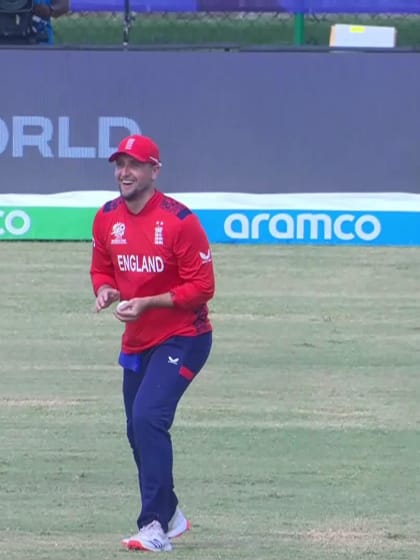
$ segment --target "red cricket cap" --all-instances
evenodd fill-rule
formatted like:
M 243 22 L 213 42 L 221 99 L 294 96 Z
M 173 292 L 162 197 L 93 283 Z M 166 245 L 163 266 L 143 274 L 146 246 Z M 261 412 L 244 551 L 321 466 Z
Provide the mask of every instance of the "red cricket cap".
M 151 138 L 141 135 L 135 134 L 126 137 L 120 142 L 117 151 L 112 154 L 109 158 L 110 162 L 114 161 L 119 155 L 124 154 L 128 155 L 141 162 L 154 164 L 155 165 L 161 165 L 160 159 L 159 148 Z

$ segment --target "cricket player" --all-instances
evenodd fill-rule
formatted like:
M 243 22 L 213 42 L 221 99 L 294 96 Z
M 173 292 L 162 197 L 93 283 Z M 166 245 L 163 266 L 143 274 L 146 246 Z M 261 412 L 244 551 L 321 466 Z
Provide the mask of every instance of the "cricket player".
M 153 140 L 143 135 L 132 135 L 123 139 L 109 160 L 115 163 L 115 178 L 120 190 L 120 196 L 104 205 L 96 214 L 93 226 L 93 247 L 90 273 L 98 312 L 119 301 L 114 311 L 115 317 L 125 324 L 119 361 L 123 371 L 123 394 L 127 424 L 127 434 L 137 466 L 142 509 L 137 520 L 138 532 L 121 543 L 129 549 L 160 552 L 172 550 L 171 539 L 188 530 L 190 524 L 179 508 L 173 480 L 173 451 L 169 432 L 179 400 L 208 359 L 212 342 L 212 327 L 208 317 L 207 302 L 213 297 L 215 285 L 211 251 L 207 237 L 198 219 L 186 206 L 156 190 L 155 183 L 161 168 L 159 149 Z

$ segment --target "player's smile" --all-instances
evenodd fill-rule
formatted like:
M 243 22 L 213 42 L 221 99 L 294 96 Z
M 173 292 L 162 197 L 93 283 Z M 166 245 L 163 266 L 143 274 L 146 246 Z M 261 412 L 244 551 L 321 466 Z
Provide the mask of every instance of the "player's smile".
M 123 187 L 131 187 L 131 186 L 136 184 L 136 180 L 132 179 L 121 179 L 119 182 L 120 186 Z
M 122 197 L 128 202 L 132 202 L 144 198 L 145 193 L 151 192 L 153 188 L 153 184 L 157 168 L 152 164 L 139 161 L 127 155 L 121 154 L 116 159 L 115 175 L 120 191 Z
M 136 180 L 130 179 L 123 179 L 119 180 L 120 191 L 123 198 L 132 194 L 136 191 L 136 187 L 138 183 Z

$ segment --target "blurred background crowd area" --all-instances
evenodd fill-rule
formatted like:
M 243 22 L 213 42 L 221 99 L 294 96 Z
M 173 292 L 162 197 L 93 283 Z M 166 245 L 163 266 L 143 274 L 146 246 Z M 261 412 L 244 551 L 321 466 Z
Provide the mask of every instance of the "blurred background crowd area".
M 129 23 L 123 12 L 71 12 L 54 21 L 55 45 L 122 45 L 124 25 L 129 24 L 128 45 L 133 46 L 200 46 L 234 48 L 259 47 L 280 48 L 297 45 L 328 46 L 331 26 L 336 23 L 344 23 L 358 25 L 394 26 L 397 30 L 397 46 L 405 48 L 418 48 L 420 44 L 420 15 L 412 14 L 311 14 L 299 15 L 282 12 L 213 12 L 179 13 L 130 13 Z

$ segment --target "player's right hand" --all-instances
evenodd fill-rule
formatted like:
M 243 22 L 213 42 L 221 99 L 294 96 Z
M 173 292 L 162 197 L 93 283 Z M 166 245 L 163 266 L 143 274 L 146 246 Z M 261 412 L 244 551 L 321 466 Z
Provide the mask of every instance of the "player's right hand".
M 98 312 L 110 306 L 111 304 L 120 299 L 120 292 L 113 288 L 109 287 L 105 287 L 99 289 L 96 299 L 96 311 Z

